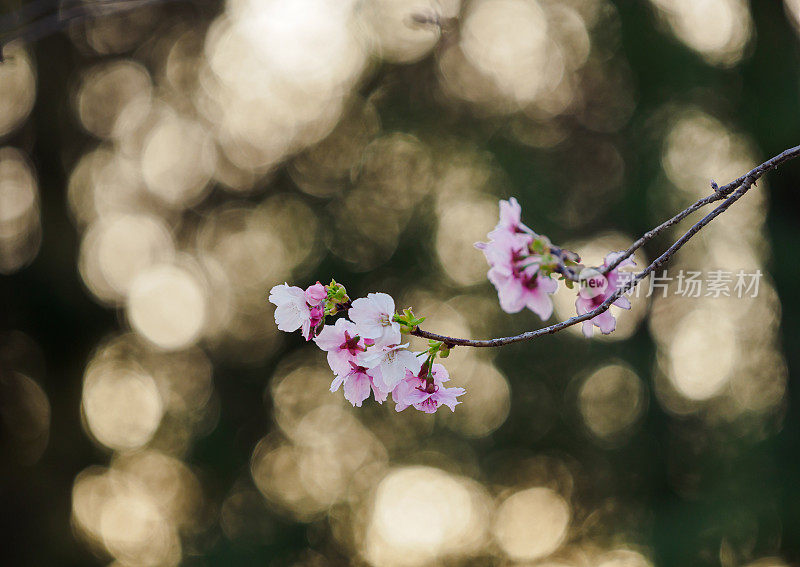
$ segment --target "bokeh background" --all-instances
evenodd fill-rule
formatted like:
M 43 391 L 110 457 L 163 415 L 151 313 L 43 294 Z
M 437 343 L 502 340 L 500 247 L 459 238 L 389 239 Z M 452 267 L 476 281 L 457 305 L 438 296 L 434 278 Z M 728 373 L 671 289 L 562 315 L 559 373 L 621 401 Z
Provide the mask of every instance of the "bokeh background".
M 426 328 L 461 336 L 501 336 L 541 326 L 534 314 L 502 314 L 481 253 L 472 247 L 497 221 L 497 199 L 518 196 L 528 225 L 596 262 L 703 194 L 800 141 L 800 0 L 257 0 L 150 2 L 124 13 L 103 2 L 60 2 L 62 14 L 83 13 L 64 31 L 20 20 L 20 8 L 53 15 L 58 3 L 5 1 L 0 22 L 6 35 L 27 29 L 44 38 L 6 45 L 0 78 L 0 548 L 3 565 L 173 566 L 178 565 L 526 565 L 544 567 L 750 566 L 781 567 L 800 562 L 800 303 L 797 299 L 800 163 L 783 165 L 685 248 L 669 269 L 764 272 L 756 298 L 639 297 L 611 336 L 587 341 L 576 331 L 490 351 L 457 348 L 446 362 L 454 384 L 468 390 L 456 412 L 430 416 L 370 403 L 359 409 L 327 391 L 332 378 L 321 351 L 275 329 L 266 290 L 278 283 L 344 282 L 353 297 L 384 290 L 427 317 Z M 640 265 L 659 253 L 684 225 L 636 255 Z M 573 314 L 573 294 L 556 295 L 556 318 Z

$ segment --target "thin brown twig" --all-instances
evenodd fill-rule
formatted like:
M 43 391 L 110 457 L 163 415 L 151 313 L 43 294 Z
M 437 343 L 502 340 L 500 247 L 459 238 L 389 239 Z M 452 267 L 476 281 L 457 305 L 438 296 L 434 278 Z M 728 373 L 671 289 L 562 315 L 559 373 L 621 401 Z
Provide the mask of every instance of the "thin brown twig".
M 635 242 L 613 263 L 606 268 L 603 274 L 615 268 L 626 258 L 630 257 L 636 250 L 667 228 L 676 224 L 692 213 L 706 205 L 724 199 L 724 201 L 691 227 L 663 253 L 634 277 L 621 286 L 595 309 L 582 315 L 575 316 L 555 324 L 532 331 L 513 336 L 490 339 L 468 339 L 445 336 L 426 331 L 417 327 L 410 334 L 420 337 L 443 342 L 448 346 L 495 347 L 533 339 L 545 335 L 552 334 L 574 325 L 591 319 L 605 312 L 621 296 L 634 288 L 647 276 L 667 263 L 677 251 L 704 227 L 726 210 L 749 190 L 761 176 L 782 164 L 800 155 L 800 145 L 786 150 L 733 181 L 722 187 L 714 187 L 714 193 L 697 201 L 670 219 L 648 232 Z
M 699 200 L 676 215 L 648 232 L 635 242 L 620 256 L 612 263 L 606 267 L 600 268 L 600 272 L 605 274 L 617 267 L 620 263 L 630 256 L 638 249 L 666 229 L 678 223 L 690 214 L 708 204 L 715 202 L 724 198 L 740 186 L 746 178 L 752 174 L 757 179 L 763 174 L 798 155 L 798 146 L 787 150 L 765 162 L 741 177 L 722 187 L 718 187 L 712 180 L 712 186 L 714 193 Z

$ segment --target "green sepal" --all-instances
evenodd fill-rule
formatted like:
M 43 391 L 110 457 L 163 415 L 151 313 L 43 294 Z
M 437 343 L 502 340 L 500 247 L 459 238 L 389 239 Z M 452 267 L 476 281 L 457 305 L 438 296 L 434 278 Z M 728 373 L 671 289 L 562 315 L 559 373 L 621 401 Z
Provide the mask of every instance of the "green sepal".
M 339 306 L 343 304 L 348 304 L 350 300 L 347 294 L 345 287 L 332 279 L 330 284 L 326 285 L 327 295 L 324 307 L 324 313 L 327 315 L 335 315 L 340 311 Z
M 349 299 L 345 287 L 341 284 L 334 281 L 336 280 L 331 280 L 331 282 L 327 287 L 326 285 L 328 295 L 326 300 L 338 303 L 343 303 Z
M 450 353 L 450 347 L 444 343 L 440 341 L 432 340 L 428 340 L 429 347 L 426 352 L 428 353 L 431 358 L 436 357 L 437 355 L 441 358 L 447 358 Z
M 413 312 L 411 307 L 410 307 L 403 310 L 402 314 L 396 313 L 393 317 L 393 321 L 400 323 L 402 332 L 407 334 L 413 332 L 415 328 L 421 324 L 425 319 L 425 317 L 417 317 Z
M 544 254 L 549 252 L 550 246 L 549 240 L 542 236 L 536 238 L 529 244 L 529 248 L 532 253 L 540 254 Z

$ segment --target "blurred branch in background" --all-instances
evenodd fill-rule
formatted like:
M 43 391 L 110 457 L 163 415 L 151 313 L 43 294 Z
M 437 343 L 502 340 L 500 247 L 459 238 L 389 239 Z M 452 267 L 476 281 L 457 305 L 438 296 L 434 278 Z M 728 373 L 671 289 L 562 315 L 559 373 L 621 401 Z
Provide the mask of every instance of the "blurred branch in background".
M 17 9 L 0 17 L 0 63 L 4 60 L 3 48 L 12 41 L 19 40 L 26 42 L 32 42 L 63 30 L 86 19 L 124 13 L 149 5 L 176 2 L 192 2 L 196 0 L 37 0 L 19 5 Z

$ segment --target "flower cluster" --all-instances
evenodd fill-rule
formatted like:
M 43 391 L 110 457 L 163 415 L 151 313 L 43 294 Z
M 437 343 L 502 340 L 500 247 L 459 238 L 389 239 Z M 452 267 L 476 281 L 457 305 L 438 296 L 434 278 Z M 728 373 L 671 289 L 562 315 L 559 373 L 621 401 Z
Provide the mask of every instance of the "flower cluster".
M 326 352 L 329 365 L 334 374 L 331 391 L 343 390 L 345 398 L 359 408 L 372 392 L 376 401 L 383 403 L 391 393 L 397 412 L 410 406 L 427 413 L 433 413 L 444 404 L 452 410 L 460 403 L 457 398 L 465 393 L 464 388 L 447 388 L 442 384 L 450 379 L 443 365 L 434 362 L 436 357 L 445 358 L 449 353 L 447 346 L 435 341 L 429 341 L 429 348 L 421 352 L 413 352 L 407 349 L 409 343 L 402 343 L 402 332 L 409 333 L 424 320 L 408 309 L 395 314 L 395 301 L 386 293 L 372 293 L 351 302 L 343 286 L 333 281 L 327 287 L 318 282 L 305 290 L 285 283 L 272 288 L 268 300 L 276 305 L 275 320 L 280 330 L 290 332 L 300 329 L 306 340 L 313 340 L 321 350 Z M 345 311 L 349 317 L 336 320 L 334 324 L 325 325 L 326 318 Z
M 424 319 L 415 315 L 410 308 L 397 314 L 393 298 L 385 293 L 369 293 L 366 297 L 351 301 L 342 285 L 333 281 L 327 286 L 318 282 L 304 289 L 284 283 L 271 288 L 268 300 L 276 305 L 275 320 L 279 330 L 291 332 L 299 329 L 307 341 L 313 340 L 327 355 L 328 363 L 334 375 L 330 391 L 342 389 L 346 399 L 359 408 L 372 393 L 377 403 L 383 403 L 391 394 L 397 412 L 411 406 L 420 411 L 432 413 L 443 405 L 453 410 L 466 390 L 443 385 L 450 379 L 447 371 L 435 358 L 447 358 L 453 343 L 430 340 L 425 351 L 411 352 L 402 334 L 418 334 L 417 327 Z M 521 221 L 521 207 L 515 198 L 500 202 L 500 220 L 488 236 L 488 241 L 475 244 L 484 254 L 489 265 L 488 278 L 496 288 L 502 309 L 509 313 L 516 313 L 527 307 L 545 321 L 552 315 L 553 307 L 551 296 L 558 288 L 557 276 L 569 287 L 579 284 L 576 309 L 579 316 L 590 314 L 615 295 L 621 280 L 619 269 L 634 262 L 622 252 L 607 254 L 602 268 L 583 267 L 577 254 L 554 246 L 546 236 L 538 235 Z M 595 326 L 604 334 L 612 333 L 616 326 L 615 316 L 608 309 L 582 322 L 585 337 L 591 337 Z M 617 297 L 611 304 L 629 310 L 631 304 L 626 297 Z M 327 318 L 345 312 L 349 316 L 326 325 Z
M 580 285 L 575 307 L 579 316 L 583 315 L 597 308 L 616 291 L 620 282 L 619 269 L 635 262 L 627 257 L 612 270 L 608 269 L 623 253 L 610 253 L 606 258 L 602 269 L 588 268 L 580 264 L 579 256 L 569 251 L 554 247 L 546 236 L 538 235 L 521 221 L 521 206 L 514 197 L 506 201 L 500 201 L 500 219 L 494 230 L 488 234 L 488 242 L 479 242 L 474 245 L 483 252 L 489 265 L 488 279 L 496 288 L 501 308 L 508 313 L 516 313 L 527 307 L 545 321 L 552 315 L 553 307 L 550 296 L 557 290 L 558 284 L 554 277 L 557 273 L 570 289 L 576 281 Z M 594 326 L 598 326 L 603 334 L 611 333 L 616 328 L 616 318 L 607 310 L 582 324 L 585 337 L 592 337 Z M 630 303 L 627 298 L 621 297 L 612 302 L 614 306 L 629 309 Z
M 488 277 L 497 290 L 501 308 L 508 313 L 516 313 L 527 307 L 545 321 L 551 316 L 553 309 L 552 301 L 549 296 L 557 290 L 557 282 L 550 278 L 545 264 L 551 261 L 544 249 L 549 250 L 549 241 L 544 237 L 539 236 L 521 222 L 521 207 L 515 198 L 500 203 L 500 221 L 494 230 L 489 233 L 489 243 L 478 242 L 474 245 L 482 250 L 490 266 Z

